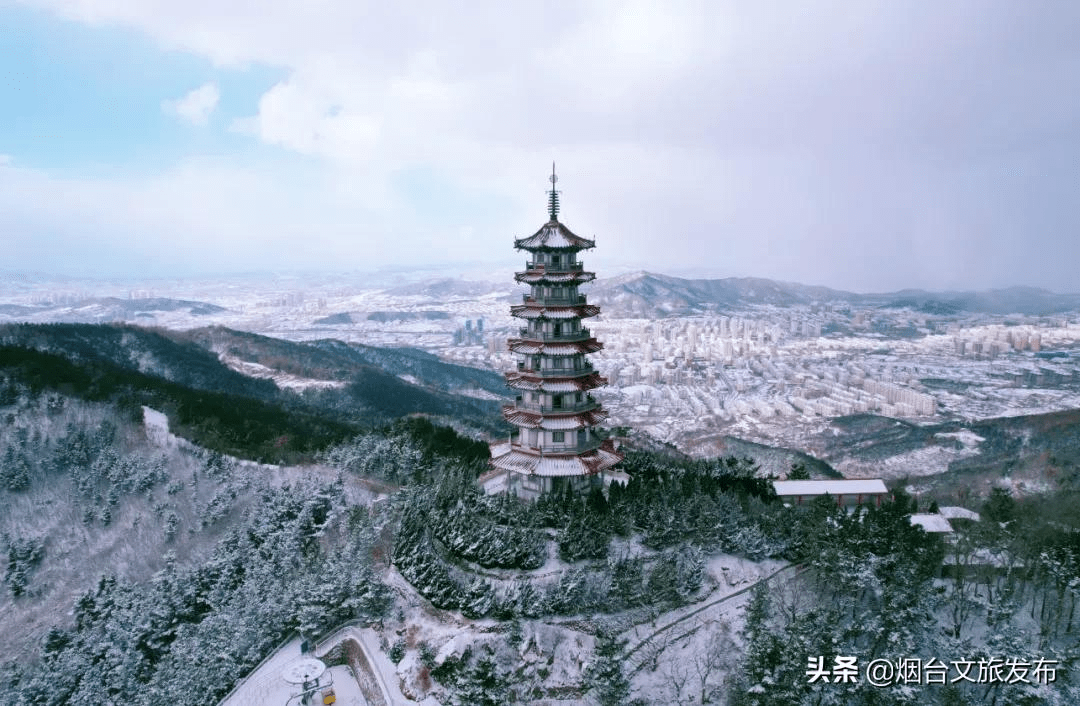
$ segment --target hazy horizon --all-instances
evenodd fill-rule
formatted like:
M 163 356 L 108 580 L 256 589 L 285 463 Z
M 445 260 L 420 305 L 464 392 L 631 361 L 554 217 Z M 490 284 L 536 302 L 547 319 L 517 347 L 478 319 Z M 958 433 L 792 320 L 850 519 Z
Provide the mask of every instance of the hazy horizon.
M 275 280 L 348 279 L 360 277 L 380 278 L 370 282 L 372 288 L 389 287 L 401 284 L 450 279 L 472 282 L 504 283 L 509 288 L 521 288 L 510 278 L 515 267 L 506 263 L 470 263 L 458 266 L 431 265 L 427 266 L 388 265 L 368 270 L 364 269 L 211 271 L 172 275 L 92 275 L 53 273 L 25 270 L 6 270 L 0 266 L 0 276 L 31 278 L 83 284 L 113 285 L 126 287 L 140 285 L 195 283 L 216 283 L 224 285 L 240 279 Z M 749 275 L 718 276 L 692 269 L 661 271 L 626 266 L 609 273 L 598 273 L 597 282 L 640 273 L 689 280 L 767 280 L 785 284 L 822 288 L 861 295 L 889 294 L 907 291 L 922 291 L 938 294 L 1036 289 L 1059 295 L 1080 295 L 1080 285 L 1071 289 L 1057 289 L 1026 283 L 980 288 L 929 288 L 900 286 L 894 289 L 848 289 L 823 282 L 787 280 Z
M 326 271 L 455 266 L 464 261 L 512 271 L 522 259 L 511 242 L 542 226 L 552 159 L 557 163 L 565 224 L 599 245 L 583 257 L 601 278 L 639 269 L 693 278 L 758 277 L 856 292 L 980 290 L 1027 286 L 1074 293 L 1080 246 L 1075 171 L 1080 155 L 1074 128 L 1080 117 L 1080 7 L 970 1 L 937 6 L 890 3 L 819 2 L 794 9 L 747 4 L 596 2 L 536 6 L 495 4 L 467 11 L 435 3 L 398 6 L 326 2 L 317 11 L 276 0 L 246 9 L 206 2 L 21 0 L 0 3 L 0 18 L 11 39 L 0 51 L 0 229 L 1 269 L 80 278 L 211 277 L 227 272 Z

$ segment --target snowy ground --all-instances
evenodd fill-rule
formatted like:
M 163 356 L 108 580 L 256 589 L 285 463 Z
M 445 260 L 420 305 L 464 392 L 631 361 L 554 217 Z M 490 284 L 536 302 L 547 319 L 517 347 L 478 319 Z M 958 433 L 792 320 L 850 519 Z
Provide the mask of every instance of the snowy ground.
M 298 706 L 301 702 L 297 695 L 300 691 L 299 687 L 287 683 L 282 676 L 285 669 L 302 656 L 299 638 L 294 638 L 273 653 L 242 682 L 221 702 L 219 706 Z M 332 683 L 338 706 L 369 706 L 349 668 L 344 666 L 336 666 L 328 669 L 328 676 L 321 677 L 320 684 Z M 323 703 L 320 697 L 311 703 Z
M 436 664 L 460 656 L 466 649 L 479 650 L 490 647 L 505 665 L 520 671 L 525 682 L 539 687 L 547 696 L 527 702 L 537 706 L 560 706 L 582 703 L 579 687 L 595 646 L 595 637 L 576 628 L 594 617 L 522 621 L 522 641 L 512 648 L 506 640 L 507 625 L 491 619 L 471 620 L 433 607 L 392 569 L 385 577 L 395 592 L 399 615 L 386 621 L 381 634 L 367 628 L 365 644 L 374 667 L 390 691 L 391 701 L 436 706 L 444 701 L 441 687 L 432 681 L 419 655 L 422 644 L 434 650 Z M 627 667 L 637 692 L 659 702 L 687 694 L 686 674 L 691 674 L 700 691 L 702 676 L 707 688 L 717 688 L 735 666 L 716 656 L 723 646 L 735 648 L 744 606 L 758 581 L 782 577 L 795 568 L 778 561 L 755 562 L 722 553 L 708 558 L 706 590 L 699 601 L 656 616 L 623 632 L 620 637 L 626 640 Z M 274 665 L 285 665 L 299 650 L 291 643 L 268 660 Z M 247 679 L 253 684 L 245 694 L 261 688 L 273 667 L 265 667 Z M 405 657 L 396 665 L 390 664 L 387 653 L 395 641 L 405 646 Z M 320 654 L 340 639 L 337 635 L 317 647 Z M 222 706 L 243 702 L 227 701 Z
M 268 379 L 272 380 L 280 389 L 288 389 L 296 391 L 312 388 L 318 389 L 339 388 L 346 386 L 345 381 L 326 380 L 303 377 L 288 373 L 253 362 L 239 359 L 222 353 L 218 357 L 227 367 L 250 377 Z

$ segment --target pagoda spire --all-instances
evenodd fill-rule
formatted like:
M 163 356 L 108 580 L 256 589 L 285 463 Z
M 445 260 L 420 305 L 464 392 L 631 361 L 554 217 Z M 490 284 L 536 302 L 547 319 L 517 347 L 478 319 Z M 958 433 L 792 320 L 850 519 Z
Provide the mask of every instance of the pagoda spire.
M 552 185 L 552 187 L 549 193 L 549 215 L 551 221 L 557 221 L 557 218 L 559 210 L 559 192 L 555 188 L 558 178 L 555 172 L 555 164 L 553 161 L 552 170 L 552 175 L 548 178 Z

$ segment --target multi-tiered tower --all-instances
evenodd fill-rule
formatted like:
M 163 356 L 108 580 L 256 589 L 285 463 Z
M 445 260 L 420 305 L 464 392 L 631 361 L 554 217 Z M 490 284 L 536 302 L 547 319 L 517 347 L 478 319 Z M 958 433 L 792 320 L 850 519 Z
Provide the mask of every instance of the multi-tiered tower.
M 587 355 L 603 348 L 581 321 L 599 314 L 599 306 L 588 304 L 577 288 L 595 278 L 595 273 L 585 271 L 576 256 L 580 251 L 596 247 L 594 241 L 579 237 L 558 221 L 559 198 L 553 164 L 549 197 L 549 221 L 532 236 L 515 240 L 515 248 L 529 253 L 525 271 L 515 274 L 515 280 L 531 287 L 522 304 L 511 307 L 511 314 L 526 324 L 508 342 L 508 348 L 519 355 L 517 369 L 506 374 L 507 383 L 516 393 L 515 404 L 503 406 L 504 417 L 517 428 L 509 442 L 492 446 L 492 467 L 506 472 L 505 490 L 524 497 L 534 497 L 564 482 L 581 489 L 602 481 L 604 472 L 622 460 L 622 455 L 597 427 L 608 415 L 588 391 L 607 383 L 590 364 Z

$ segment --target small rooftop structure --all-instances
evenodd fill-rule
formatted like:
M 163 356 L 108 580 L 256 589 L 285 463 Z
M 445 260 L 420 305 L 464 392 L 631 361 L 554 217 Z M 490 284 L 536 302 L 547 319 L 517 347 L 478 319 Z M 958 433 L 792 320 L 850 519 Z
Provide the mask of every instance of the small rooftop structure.
M 958 506 L 945 506 L 939 508 L 939 514 L 949 520 L 956 519 L 960 519 L 969 520 L 977 522 L 980 520 L 980 516 L 977 512 Z
M 912 525 L 916 525 L 921 527 L 928 533 L 936 533 L 945 534 L 952 533 L 953 529 L 947 518 L 939 514 L 935 513 L 921 514 L 912 514 L 910 520 Z
M 336 693 L 333 686 L 333 678 L 327 672 L 327 665 L 317 658 L 305 656 L 289 664 L 282 672 L 282 677 L 285 682 L 293 686 L 294 692 L 286 703 L 290 706 L 294 704 L 301 706 L 310 706 L 318 701 L 323 704 L 329 704 L 336 703 Z
M 856 505 L 872 502 L 880 506 L 882 500 L 889 497 L 889 493 L 882 479 L 844 479 L 840 480 L 803 480 L 773 481 L 774 490 L 782 501 L 792 504 L 801 504 L 804 500 L 826 495 L 836 498 L 838 505 Z

